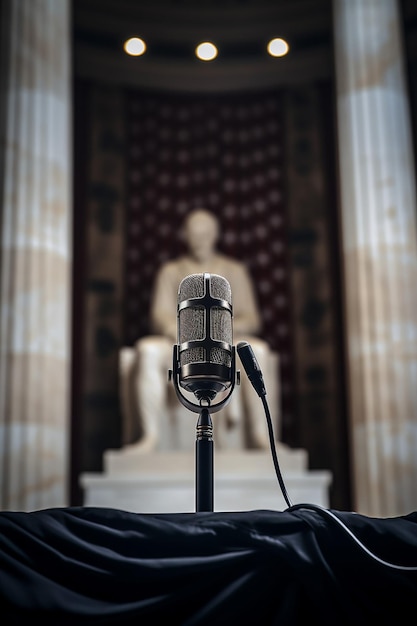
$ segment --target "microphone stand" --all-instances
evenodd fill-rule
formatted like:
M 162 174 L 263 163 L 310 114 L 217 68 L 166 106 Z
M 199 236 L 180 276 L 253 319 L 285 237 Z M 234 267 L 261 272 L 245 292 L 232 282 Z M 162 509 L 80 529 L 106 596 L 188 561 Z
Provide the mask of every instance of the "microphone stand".
M 213 436 L 213 428 L 210 413 L 208 407 L 203 407 L 198 418 L 196 429 L 195 458 L 195 483 L 196 487 L 195 500 L 196 512 L 213 512 L 214 489 L 213 484 L 214 467 L 213 460 L 214 445 Z
M 240 372 L 235 370 L 235 346 L 232 347 L 231 383 L 227 396 L 213 406 L 209 404 L 202 406 L 202 401 L 198 404 L 194 403 L 182 393 L 179 387 L 179 345 L 173 345 L 173 369 L 168 371 L 169 380 L 173 380 L 175 390 L 178 398 L 183 405 L 190 410 L 199 414 L 196 427 L 195 460 L 195 500 L 196 512 L 213 512 L 214 490 L 213 484 L 214 464 L 213 460 L 214 454 L 213 427 L 211 417 L 211 413 L 217 412 L 229 402 L 236 383 L 240 385 Z

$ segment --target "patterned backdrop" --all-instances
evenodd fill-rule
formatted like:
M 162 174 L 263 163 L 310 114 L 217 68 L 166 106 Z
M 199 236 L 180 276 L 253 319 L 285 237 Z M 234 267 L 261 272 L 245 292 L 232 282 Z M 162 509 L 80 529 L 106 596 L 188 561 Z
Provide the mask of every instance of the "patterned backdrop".
M 174 96 L 161 94 L 149 95 L 137 91 L 129 93 L 127 100 L 127 135 L 129 159 L 127 190 L 125 316 L 125 345 L 131 345 L 140 337 L 149 333 L 148 316 L 151 292 L 156 272 L 161 263 L 183 252 L 178 228 L 187 212 L 198 207 L 208 208 L 219 217 L 222 234 L 220 247 L 223 252 L 245 262 L 253 279 L 263 320 L 263 337 L 280 356 L 281 380 L 284 412 L 289 410 L 292 380 L 291 365 L 292 348 L 287 249 L 283 152 L 284 148 L 282 98 L 279 92 L 240 96 Z

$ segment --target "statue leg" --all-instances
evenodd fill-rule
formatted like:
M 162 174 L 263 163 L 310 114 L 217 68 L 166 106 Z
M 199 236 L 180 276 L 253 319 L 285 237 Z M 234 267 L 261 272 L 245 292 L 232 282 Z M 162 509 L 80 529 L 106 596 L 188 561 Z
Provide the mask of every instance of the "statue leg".
M 167 412 L 168 371 L 172 364 L 172 345 L 166 338 L 157 336 L 148 336 L 140 339 L 136 344 L 136 352 L 137 364 L 135 384 L 135 395 L 139 415 L 141 435 L 138 442 L 130 446 L 141 452 L 149 452 L 156 449 L 159 441 L 160 429 L 163 417 Z

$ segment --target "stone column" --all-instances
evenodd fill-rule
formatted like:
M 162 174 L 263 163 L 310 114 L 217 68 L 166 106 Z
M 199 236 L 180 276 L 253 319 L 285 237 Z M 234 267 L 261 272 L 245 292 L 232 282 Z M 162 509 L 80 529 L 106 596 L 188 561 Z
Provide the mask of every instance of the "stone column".
M 69 435 L 68 412 L 69 388 L 69 334 L 71 267 L 71 215 L 70 66 L 70 20 L 68 0 L 3 0 L 1 5 L 2 41 L 1 95 L 0 194 L 1 218 L 0 331 L 0 507 L 4 510 L 31 510 L 67 504 Z
M 333 0 L 341 196 L 341 214 L 345 279 L 345 306 L 350 395 L 350 422 L 355 509 L 359 512 L 375 516 L 392 516 L 407 513 L 417 508 L 417 242 L 415 174 L 409 109 L 398 3 L 394 0 Z

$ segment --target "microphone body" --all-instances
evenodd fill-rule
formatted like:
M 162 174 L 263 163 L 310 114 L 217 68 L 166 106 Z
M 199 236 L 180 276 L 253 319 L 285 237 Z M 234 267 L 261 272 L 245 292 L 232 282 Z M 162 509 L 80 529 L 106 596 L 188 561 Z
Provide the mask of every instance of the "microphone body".
M 205 273 L 186 276 L 181 282 L 178 289 L 177 321 L 178 325 L 178 343 L 176 351 L 178 362 L 178 381 L 180 386 L 187 391 L 192 392 L 199 401 L 210 404 L 219 392 L 224 392 L 234 384 L 235 368 L 234 358 L 232 318 L 233 317 L 231 291 L 230 285 L 225 278 L 216 274 Z

